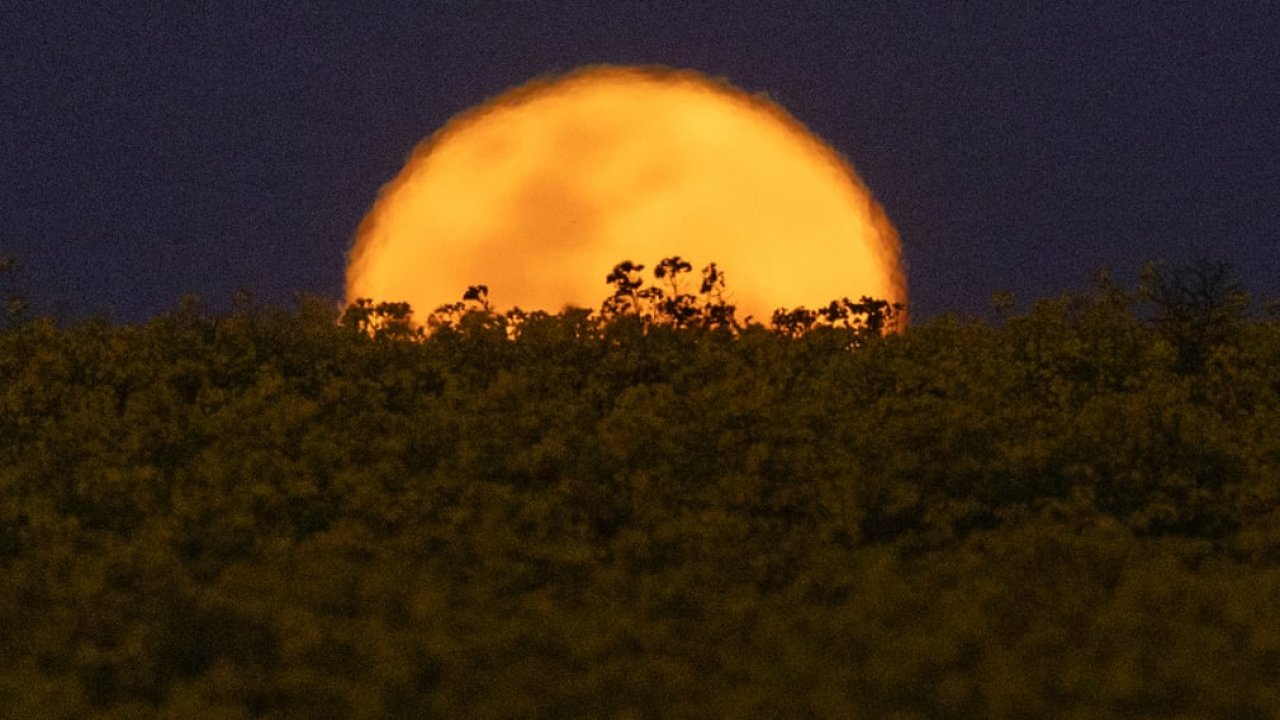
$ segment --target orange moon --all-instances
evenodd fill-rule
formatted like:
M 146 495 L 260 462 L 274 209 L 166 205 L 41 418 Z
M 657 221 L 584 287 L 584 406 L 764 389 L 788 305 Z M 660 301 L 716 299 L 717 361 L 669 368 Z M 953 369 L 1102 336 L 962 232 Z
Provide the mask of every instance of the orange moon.
M 604 278 L 623 259 L 652 266 L 662 258 L 679 255 L 699 268 L 714 261 L 726 276 L 729 301 L 738 307 L 738 317 L 766 322 L 778 307 L 819 306 L 838 298 L 867 296 L 906 304 L 907 296 L 896 230 L 847 162 L 774 102 L 693 72 L 667 69 L 599 66 L 532 82 L 458 115 L 415 149 L 399 176 L 386 185 L 358 229 L 347 272 L 347 300 L 409 301 L 419 319 L 442 304 L 457 301 L 469 285 L 486 284 L 494 307 L 556 312 L 565 306 L 596 307 L 610 294 Z

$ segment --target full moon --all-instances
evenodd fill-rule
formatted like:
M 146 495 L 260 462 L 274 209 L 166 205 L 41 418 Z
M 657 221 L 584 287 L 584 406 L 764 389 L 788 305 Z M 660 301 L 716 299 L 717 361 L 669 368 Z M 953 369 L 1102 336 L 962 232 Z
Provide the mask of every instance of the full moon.
M 846 160 L 771 100 L 693 72 L 666 69 L 600 66 L 532 82 L 460 114 L 415 149 L 401 173 L 385 187 L 359 227 L 347 271 L 347 300 L 409 301 L 419 318 L 445 303 L 457 301 L 469 285 L 486 284 L 495 307 L 556 311 L 566 306 L 597 307 L 610 294 L 604 277 L 622 260 L 652 265 L 664 257 L 680 256 L 699 268 L 714 261 L 725 274 L 729 299 L 739 314 L 765 323 L 777 307 L 817 307 L 837 298 L 866 296 L 905 304 L 907 298 L 896 230 Z

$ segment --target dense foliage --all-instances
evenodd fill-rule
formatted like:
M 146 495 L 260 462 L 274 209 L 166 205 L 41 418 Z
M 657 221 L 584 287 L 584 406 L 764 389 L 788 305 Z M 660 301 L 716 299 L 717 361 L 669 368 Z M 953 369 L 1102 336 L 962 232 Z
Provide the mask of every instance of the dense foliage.
M 1211 278 L 1202 299 L 1184 276 L 1153 274 L 1134 296 L 1107 284 L 988 322 L 943 318 L 884 335 L 896 309 L 867 300 L 777 314 L 771 328 L 734 320 L 713 267 L 697 293 L 648 292 L 636 266 L 619 266 L 606 312 L 494 313 L 479 286 L 417 331 L 405 306 L 358 304 L 344 314 L 316 300 L 284 313 L 246 305 L 214 317 L 189 304 L 139 327 L 93 321 L 66 328 L 26 315 L 8 315 L 0 337 L 0 713 L 14 718 L 769 717 L 1277 717 L 1280 702 L 1280 322 L 1246 317 L 1241 297 Z

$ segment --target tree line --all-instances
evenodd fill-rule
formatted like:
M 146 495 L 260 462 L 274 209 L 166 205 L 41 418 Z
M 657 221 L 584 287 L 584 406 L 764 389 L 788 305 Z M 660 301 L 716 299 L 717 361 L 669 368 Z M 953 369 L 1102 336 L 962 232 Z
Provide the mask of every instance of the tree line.
M 994 320 L 944 317 L 903 326 L 904 308 L 868 298 L 779 311 L 767 325 L 737 319 L 721 273 L 668 257 L 653 268 L 622 262 L 607 278 L 613 293 L 600 309 L 495 312 L 482 285 L 417 321 L 408 305 L 304 298 L 287 311 L 241 301 L 229 313 L 206 313 L 193 301 L 138 326 L 94 320 L 63 326 L 11 302 L 0 329 L 0 712 L 13 717 L 171 718 L 598 717 L 1275 717 L 1280 706 L 1280 336 L 1280 318 L 1257 313 L 1220 264 L 1149 269 L 1133 291 L 1102 278 L 1087 292 L 1041 300 L 1020 313 L 1003 297 Z

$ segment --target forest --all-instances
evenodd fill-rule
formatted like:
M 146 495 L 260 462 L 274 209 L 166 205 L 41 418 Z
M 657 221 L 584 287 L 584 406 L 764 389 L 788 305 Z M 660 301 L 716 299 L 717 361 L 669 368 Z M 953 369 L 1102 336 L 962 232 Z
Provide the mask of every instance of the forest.
M 57 322 L 10 296 L 0 317 L 0 716 L 18 718 L 1176 718 L 1278 718 L 1280 700 L 1280 314 L 1249 300 L 1220 263 L 1148 268 L 1133 289 L 1102 276 L 1086 290 L 1025 305 L 998 295 L 987 318 L 943 317 L 906 323 L 905 309 L 869 298 L 778 311 L 767 323 L 734 316 L 730 278 L 671 257 L 650 268 L 622 262 L 607 279 L 614 293 L 598 310 L 495 311 L 483 285 L 416 322 L 408 305 L 302 298 L 285 310 L 239 296 L 229 311 L 209 312 L 192 298 L 147 323 Z

